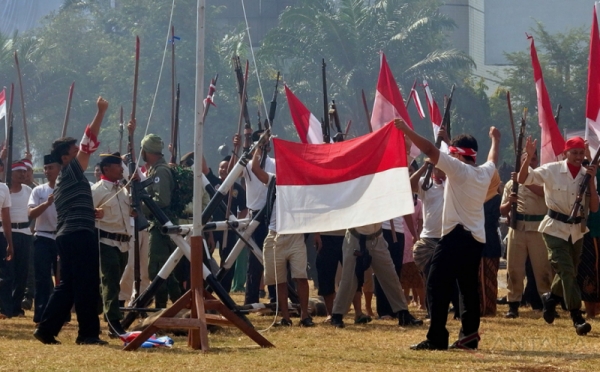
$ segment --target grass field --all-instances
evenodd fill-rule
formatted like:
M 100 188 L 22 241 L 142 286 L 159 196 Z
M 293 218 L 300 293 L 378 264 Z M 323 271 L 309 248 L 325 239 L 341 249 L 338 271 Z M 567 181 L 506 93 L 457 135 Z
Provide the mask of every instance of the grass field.
M 322 322 L 324 318 L 315 318 L 316 327 L 308 329 L 295 326 L 291 328 L 272 328 L 263 334 L 277 347 L 269 349 L 261 349 L 235 329 L 225 329 L 209 336 L 211 350 L 205 354 L 188 348 L 186 337 L 174 337 L 175 343 L 173 349 L 159 349 L 124 352 L 120 340 L 110 340 L 110 346 L 75 346 L 76 322 L 66 326 L 58 337 L 62 345 L 43 345 L 33 338 L 32 312 L 27 312 L 26 317 L 0 321 L 0 371 L 40 370 L 81 371 L 154 371 L 161 370 L 242 371 L 305 370 L 316 371 L 398 371 L 402 370 L 421 371 L 475 370 L 490 371 L 600 371 L 600 321 L 591 320 L 592 332 L 586 337 L 577 337 L 566 312 L 552 325 L 547 325 L 541 318 L 541 313 L 523 308 L 519 319 L 503 319 L 506 306 L 500 306 L 497 318 L 482 318 L 480 350 L 474 353 L 460 350 L 428 352 L 409 350 L 409 346 L 424 339 L 428 327 L 400 328 L 395 321 L 376 320 L 366 325 L 353 325 L 351 313 L 347 318 L 347 328 L 338 330 Z M 267 328 L 274 318 L 268 316 L 250 315 L 257 330 Z M 452 340 L 458 335 L 459 322 L 449 319 L 448 325 Z M 413 314 L 423 317 L 425 313 L 411 308 Z M 233 295 L 237 302 L 241 299 L 241 295 Z M 106 323 L 101 325 L 106 332 Z

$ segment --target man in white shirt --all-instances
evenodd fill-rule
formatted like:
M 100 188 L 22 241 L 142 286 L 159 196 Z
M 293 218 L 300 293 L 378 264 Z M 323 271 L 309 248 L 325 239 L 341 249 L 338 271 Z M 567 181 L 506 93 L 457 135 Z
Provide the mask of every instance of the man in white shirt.
M 27 169 L 26 165 L 20 161 L 12 163 L 12 182 L 10 188 L 11 207 L 10 211 L 14 253 L 12 262 L 13 278 L 12 288 L 13 316 L 24 316 L 24 312 L 21 307 L 21 304 L 24 296 L 27 280 L 32 241 L 32 235 L 28 213 L 28 203 L 32 190 L 29 186 L 22 183 L 26 181 Z
M 103 217 L 96 220 L 96 226 L 100 240 L 100 262 L 102 297 L 104 312 L 109 325 L 109 336 L 114 337 L 126 333 L 119 322 L 123 317 L 119 307 L 120 280 L 126 265 L 131 238 L 133 231 L 130 221 L 130 201 L 128 191 L 121 186 L 120 182 L 123 178 L 123 169 L 121 156 L 119 152 L 111 154 L 101 154 L 100 168 L 102 173 L 100 181 L 92 186 L 92 195 L 95 208 L 101 208 L 104 212 Z
M 39 323 L 46 306 L 54 287 L 52 280 L 52 271 L 56 270 L 58 254 L 56 242 L 57 214 L 54 204 L 54 197 L 53 193 L 57 178 L 61 168 L 59 160 L 50 155 L 44 155 L 44 173 L 49 182 L 38 186 L 33 189 L 28 202 L 29 214 L 29 218 L 35 219 L 34 256 L 35 286 L 35 302 L 33 322 Z
M 469 135 L 460 135 L 452 140 L 449 150 L 450 154 L 446 154 L 437 149 L 434 144 L 417 134 L 401 119 L 396 119 L 395 124 L 430 160 L 448 176 L 444 196 L 444 206 L 442 228 L 442 237 L 436 247 L 432 258 L 427 285 L 427 297 L 430 308 L 431 321 L 426 340 L 410 347 L 415 350 L 444 350 L 448 348 L 448 340 L 449 334 L 446 328 L 448 307 L 451 300 L 453 283 L 457 280 L 460 291 L 464 301 L 464 310 L 461 317 L 462 326 L 458 340 L 451 347 L 477 349 L 479 338 L 478 332 L 480 321 L 480 302 L 478 290 L 478 272 L 485 240 L 483 204 L 498 160 L 498 147 L 501 133 L 495 128 L 491 126 L 489 135 L 492 140 L 487 162 L 479 166 L 475 162 L 478 148 L 476 139 Z
M 7 225 L 0 233 L 0 320 L 12 317 L 12 277 L 10 261 L 12 260 L 13 254 L 12 232 L 10 214 L 11 201 L 9 189 L 6 184 L 0 182 L 0 221 L 4 221 Z
M 582 249 L 584 235 L 588 230 L 586 226 L 582 224 L 582 219 L 579 215 L 573 220 L 568 219 L 574 204 L 581 184 L 586 174 L 590 176 L 588 183 L 588 190 L 590 194 L 589 208 L 592 213 L 598 211 L 599 205 L 598 195 L 596 191 L 595 178 L 597 166 L 592 164 L 586 168 L 582 164 L 585 157 L 586 146 L 584 140 L 579 137 L 571 138 L 566 142 L 564 152 L 565 160 L 545 164 L 529 172 L 530 162 L 534 156 L 537 142 L 528 137 L 526 145 L 527 156 L 523 162 L 518 177 L 518 183 L 526 185 L 536 184 L 544 186 L 544 195 L 548 212 L 540 224 L 539 228 L 547 248 L 550 262 L 556 273 L 550 292 L 542 295 L 542 300 L 544 304 L 543 315 L 545 321 L 550 324 L 554 322 L 556 306 L 563 298 L 571 316 L 577 335 L 584 335 L 591 331 L 591 325 L 584 320 L 581 314 L 581 292 L 576 280 L 578 266 Z

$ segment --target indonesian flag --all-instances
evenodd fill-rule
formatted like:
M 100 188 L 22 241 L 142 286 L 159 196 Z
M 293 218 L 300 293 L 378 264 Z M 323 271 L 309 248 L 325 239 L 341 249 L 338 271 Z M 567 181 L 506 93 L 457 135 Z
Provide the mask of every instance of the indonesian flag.
M 434 136 L 435 139 L 437 139 L 439 130 L 441 126 L 443 120 L 438 106 L 432 95 L 427 81 L 423 79 L 423 84 L 426 96 L 430 118 L 431 119 Z M 447 153 L 448 151 L 448 146 L 443 140 L 439 149 Z
M 597 13 L 598 2 L 594 5 L 593 17 L 593 21 L 591 30 L 589 58 L 588 65 L 588 87 L 586 101 L 586 124 L 585 137 L 590 146 L 590 150 L 593 157 L 600 145 L 600 64 L 600 36 L 598 28 Z
M 414 102 L 418 113 L 421 119 L 425 119 L 425 113 L 418 94 L 415 88 L 415 85 L 412 86 L 410 94 L 413 99 L 413 103 Z
M 320 121 L 315 117 L 293 93 L 285 84 L 284 86 L 289 108 L 292 119 L 302 143 L 315 144 L 323 144 L 323 135 Z
M 534 79 L 536 86 L 539 124 L 541 128 L 541 149 L 540 164 L 544 164 L 556 161 L 563 159 L 561 155 L 564 149 L 565 143 L 555 120 L 549 96 L 544 82 L 541 67 L 538 59 L 533 37 L 527 36 L 531 41 L 531 56 L 534 75 Z
M 403 98 L 387 62 L 385 54 L 381 51 L 381 63 L 373 109 L 371 119 L 372 131 L 376 131 L 397 118 L 402 118 L 411 129 L 413 125 L 408 114 Z M 411 157 L 416 158 L 420 153 L 417 147 L 413 145 L 410 152 Z
M 379 130 L 357 138 L 324 146 L 291 142 L 280 139 L 274 139 L 274 147 L 278 164 L 276 172 L 277 197 L 276 202 L 277 224 L 277 232 L 284 234 L 338 230 L 377 223 L 414 212 L 414 208 L 408 173 L 406 153 L 403 133 L 395 128 L 393 124 L 388 124 Z
M 0 90 L 0 119 L 4 118 L 6 115 L 6 101 L 5 96 L 6 98 L 5 90 L 4 88 L 1 92 Z

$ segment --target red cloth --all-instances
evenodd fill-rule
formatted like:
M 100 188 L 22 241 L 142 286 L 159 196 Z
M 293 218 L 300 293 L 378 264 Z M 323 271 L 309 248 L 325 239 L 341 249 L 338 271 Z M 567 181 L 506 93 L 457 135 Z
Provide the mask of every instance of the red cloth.
M 579 166 L 573 165 L 567 162 L 567 165 L 570 172 L 574 179 L 576 177 L 579 172 L 581 168 L 581 166 Z
M 585 144 L 584 140 L 580 137 L 573 137 L 566 141 L 564 149 L 564 151 L 567 151 L 571 149 L 577 149 L 575 148 L 585 149 Z

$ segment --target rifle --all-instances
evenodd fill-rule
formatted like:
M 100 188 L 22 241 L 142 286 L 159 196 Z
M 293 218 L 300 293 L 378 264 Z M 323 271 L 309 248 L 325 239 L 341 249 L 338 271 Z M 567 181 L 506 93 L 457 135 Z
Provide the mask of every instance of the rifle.
M 247 83 L 248 77 L 247 78 L 249 65 L 248 60 L 246 63 L 246 71 L 245 76 L 242 72 L 242 68 L 239 56 L 236 57 L 234 57 L 234 68 L 237 80 L 238 86 L 238 92 L 240 96 L 240 100 L 242 101 L 242 112 L 244 121 L 246 125 L 251 126 L 250 118 L 247 107 L 247 89 L 244 88 Z
M 340 142 L 344 140 L 339 117 L 337 109 L 334 100 L 332 100 L 332 103 L 329 110 L 330 123 L 332 120 L 336 128 L 337 132 L 334 136 L 333 141 L 336 142 Z
M 451 92 L 449 97 L 445 106 L 444 114 L 441 127 L 446 129 L 449 136 L 450 124 L 450 109 L 451 107 L 453 94 L 455 90 L 455 84 L 453 84 L 451 88 Z M 429 162 L 424 178 L 424 180 L 421 186 L 424 191 L 428 190 L 432 187 L 433 183 L 431 178 L 432 176 L 434 165 Z M 436 139 L 435 146 L 439 149 L 442 141 L 442 137 L 438 135 Z
M 518 152 L 517 143 L 517 138 L 515 128 L 511 101 L 510 97 L 510 93 L 508 90 L 506 96 L 507 97 L 507 101 L 509 113 L 509 117 L 512 131 L 514 148 L 515 154 L 519 153 Z M 520 156 L 517 156 L 519 159 L 520 161 Z M 520 170 L 518 169 L 515 171 L 517 172 Z
M 327 91 L 326 74 L 326 66 L 325 61 L 326 60 L 322 59 L 322 75 L 323 97 L 323 102 L 324 110 L 323 114 L 325 119 L 321 118 L 321 123 L 323 134 L 323 143 L 330 143 L 331 139 L 330 138 L 330 124 L 329 120 L 328 99 Z
M 520 171 L 522 151 L 524 134 L 526 126 L 526 122 L 527 108 L 524 108 L 523 115 L 521 121 L 517 143 L 515 165 L 515 173 Z M 511 203 L 510 218 L 510 227 L 514 229 L 516 228 L 517 216 L 517 202 L 513 202 L 515 203 Z M 518 194 L 518 182 L 513 181 L 511 191 L 516 197 Z M 509 93 L 507 93 L 509 109 L 512 109 Z M 514 129 L 514 122 L 512 122 L 512 111 L 511 113 L 511 123 Z
M 10 97 L 9 102 L 7 116 L 5 117 L 7 128 L 6 148 L 7 152 L 7 164 L 5 164 L 5 172 L 4 170 L 5 182 L 10 189 L 12 181 L 12 174 L 11 170 L 12 160 L 13 130 L 14 112 L 13 114 L 14 91 L 14 84 L 11 83 Z
M 562 108 L 562 105 L 559 103 L 557 106 L 556 113 L 555 118 L 554 116 L 557 125 L 558 125 L 560 117 L 560 112 Z
M 366 97 L 364 91 L 365 90 L 361 90 L 362 96 L 363 105 L 365 112 L 368 126 L 369 132 L 370 133 L 374 132 L 373 131 L 369 113 L 368 106 L 366 101 Z
M 65 118 L 63 124 L 62 132 L 61 133 L 61 137 L 66 137 L 67 127 L 69 119 L 70 114 L 70 110 L 72 99 L 74 88 L 74 82 L 73 82 L 70 87 L 68 97 L 67 105 L 65 114 Z
M 258 130 L 262 130 L 261 114 L 260 107 L 258 107 L 257 114 L 257 124 Z
M 119 131 L 119 153 L 122 153 L 122 147 L 123 133 L 124 127 L 123 112 L 123 108 L 121 105 L 120 112 Z
M 149 224 L 143 213 L 141 211 L 140 190 L 137 186 L 140 182 L 132 182 L 130 189 L 132 213 L 134 217 L 134 285 L 137 297 L 140 293 L 140 286 L 141 282 L 140 265 L 139 231 L 147 228 Z M 139 37 L 136 36 L 136 51 L 135 56 L 134 79 L 133 93 L 132 102 L 131 121 L 135 121 L 136 117 L 137 95 L 139 68 L 140 42 Z M 130 157 L 129 169 L 130 177 L 134 177 L 137 167 L 134 149 L 134 133 L 128 134 L 128 146 Z
M 30 150 L 28 134 L 26 120 L 25 108 L 24 99 L 24 95 L 22 82 L 22 78 L 17 52 L 16 50 L 14 53 L 15 64 L 17 71 L 21 101 L 22 117 L 24 129 L 24 133 L 26 145 L 26 150 L 29 155 Z
M 591 177 L 587 172 L 583 178 L 579 186 L 578 193 L 576 197 L 576 200 L 573 206 L 569 217 L 567 222 L 574 222 L 576 218 L 580 213 L 582 209 L 582 204 L 584 195 L 587 191 L 589 181 Z M 600 147 L 596 153 L 590 165 L 597 165 L 599 161 L 600 157 Z
M 268 116 L 268 122 L 269 123 L 265 122 L 265 129 L 269 128 L 270 129 L 272 125 L 275 116 L 277 104 L 278 85 L 280 78 L 280 73 L 278 70 L 277 74 L 275 87 L 272 100 L 270 104 Z M 262 157 L 265 158 L 267 157 Z
M 177 144 L 178 140 L 179 118 L 180 98 L 180 86 L 178 83 L 177 86 L 175 101 L 175 109 L 174 124 L 172 128 L 173 133 L 172 134 L 172 139 L 171 156 L 170 163 L 175 164 L 177 163 L 177 158 L 178 148 Z

